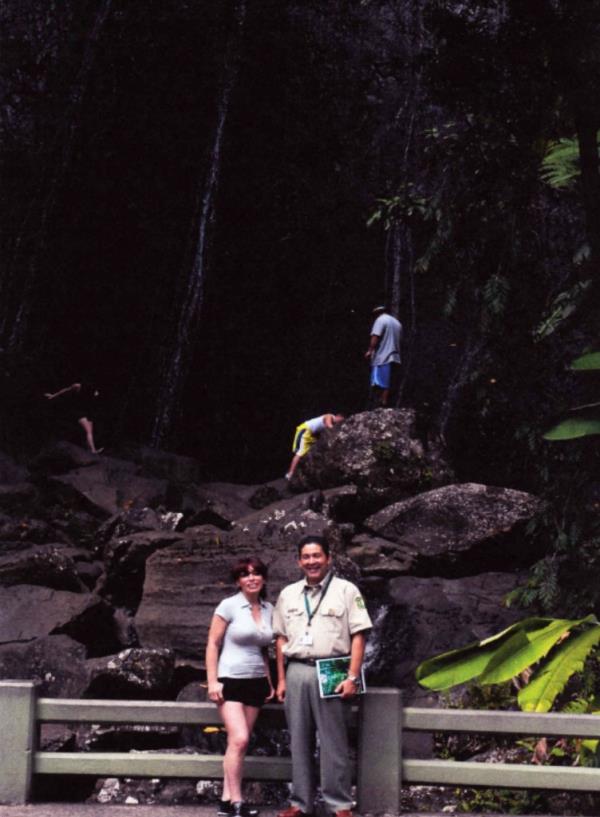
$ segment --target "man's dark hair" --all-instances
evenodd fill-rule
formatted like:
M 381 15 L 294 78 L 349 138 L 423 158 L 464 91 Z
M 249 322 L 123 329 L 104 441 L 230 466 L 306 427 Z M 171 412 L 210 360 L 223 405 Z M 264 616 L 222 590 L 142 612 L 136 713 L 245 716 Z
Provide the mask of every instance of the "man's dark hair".
M 315 544 L 320 546 L 327 557 L 330 555 L 330 549 L 328 541 L 324 536 L 316 535 L 307 535 L 300 540 L 297 546 L 298 555 L 300 558 L 303 546 L 310 544 Z

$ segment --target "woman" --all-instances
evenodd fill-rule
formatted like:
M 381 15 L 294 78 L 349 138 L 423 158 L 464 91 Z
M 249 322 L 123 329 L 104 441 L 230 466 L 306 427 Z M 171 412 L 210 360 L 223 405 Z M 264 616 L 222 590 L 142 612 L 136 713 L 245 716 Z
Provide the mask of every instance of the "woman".
M 227 732 L 227 746 L 224 758 L 224 777 L 222 797 L 218 811 L 219 817 L 255 817 L 260 812 L 242 801 L 241 789 L 243 761 L 253 727 L 263 703 L 274 698 L 274 689 L 271 679 L 267 649 L 273 638 L 272 623 L 273 606 L 265 601 L 267 568 L 258 558 L 243 558 L 232 567 L 231 575 L 240 592 L 225 599 L 216 608 L 209 630 L 206 652 L 206 663 L 209 699 L 217 704 Z
M 94 437 L 94 425 L 93 418 L 100 393 L 97 389 L 87 384 L 76 382 L 53 393 L 47 392 L 44 396 L 50 401 L 68 394 L 68 409 L 73 418 L 82 428 L 85 434 L 87 445 L 91 453 L 98 454 L 102 453 L 103 448 L 96 448 Z

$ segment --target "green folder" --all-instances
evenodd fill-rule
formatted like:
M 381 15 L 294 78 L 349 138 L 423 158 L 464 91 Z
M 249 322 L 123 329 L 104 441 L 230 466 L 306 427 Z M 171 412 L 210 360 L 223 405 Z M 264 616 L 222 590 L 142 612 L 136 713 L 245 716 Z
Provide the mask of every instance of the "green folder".
M 350 655 L 317 660 L 316 665 L 320 694 L 321 698 L 339 697 L 340 693 L 335 692 L 336 687 L 347 678 L 350 665 Z M 366 689 L 366 685 L 363 668 L 357 683 L 357 694 L 363 694 Z

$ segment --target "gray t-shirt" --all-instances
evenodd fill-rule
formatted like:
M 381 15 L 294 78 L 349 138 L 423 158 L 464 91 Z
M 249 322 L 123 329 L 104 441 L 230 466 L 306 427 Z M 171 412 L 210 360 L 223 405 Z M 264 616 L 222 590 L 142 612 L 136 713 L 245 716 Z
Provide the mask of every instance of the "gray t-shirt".
M 235 595 L 221 601 L 214 613 L 228 623 L 218 663 L 218 677 L 245 678 L 265 677 L 265 667 L 262 650 L 273 641 L 272 619 L 273 607 L 269 602 L 261 601 L 261 626 L 257 626 L 252 615 L 250 604 L 241 591 Z
M 373 324 L 371 331 L 371 335 L 376 335 L 380 338 L 379 343 L 374 354 L 371 359 L 371 366 L 378 366 L 390 363 L 400 363 L 400 345 L 402 337 L 402 325 L 397 319 L 387 313 L 383 313 L 377 317 Z

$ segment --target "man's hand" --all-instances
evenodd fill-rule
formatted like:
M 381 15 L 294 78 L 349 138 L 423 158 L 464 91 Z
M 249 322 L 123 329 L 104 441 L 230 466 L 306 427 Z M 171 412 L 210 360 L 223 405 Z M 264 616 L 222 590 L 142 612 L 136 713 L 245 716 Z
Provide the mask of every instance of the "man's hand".
M 278 701 L 282 703 L 284 702 L 286 693 L 286 683 L 284 679 L 278 681 L 276 696 Z
M 349 678 L 347 678 L 336 687 L 335 690 L 336 693 L 341 693 L 341 697 L 344 699 L 352 698 L 356 695 L 358 687 L 356 682 Z
M 373 350 L 372 349 L 368 349 L 365 353 L 364 357 L 367 359 L 371 358 L 373 354 Z

